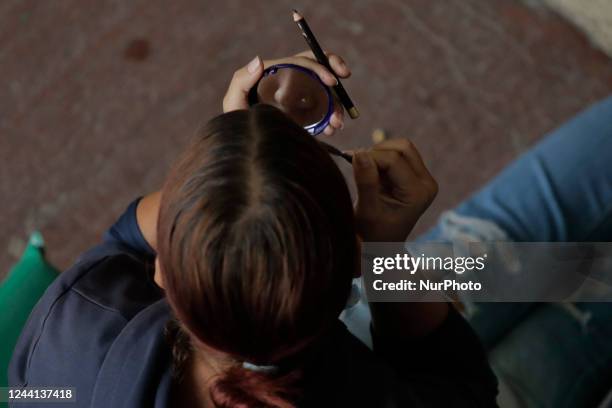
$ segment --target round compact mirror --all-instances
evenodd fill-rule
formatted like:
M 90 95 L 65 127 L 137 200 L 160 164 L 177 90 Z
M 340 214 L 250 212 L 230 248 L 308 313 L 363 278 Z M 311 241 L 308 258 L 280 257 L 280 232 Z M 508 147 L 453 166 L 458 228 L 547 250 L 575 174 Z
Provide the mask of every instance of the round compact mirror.
M 334 109 L 332 92 L 320 79 L 315 72 L 303 67 L 292 64 L 279 64 L 268 67 L 264 72 L 262 77 L 250 91 L 248 97 L 250 106 L 260 103 L 276 106 L 312 135 L 318 135 L 327 127 Z

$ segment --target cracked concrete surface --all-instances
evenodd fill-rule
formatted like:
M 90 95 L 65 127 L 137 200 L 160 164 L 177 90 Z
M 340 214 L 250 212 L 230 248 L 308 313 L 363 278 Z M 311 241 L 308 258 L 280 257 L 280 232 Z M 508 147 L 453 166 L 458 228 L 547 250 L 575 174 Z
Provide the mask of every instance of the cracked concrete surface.
M 394 137 L 410 137 L 417 145 L 440 184 L 439 198 L 419 225 L 420 232 L 433 223 L 440 211 L 459 202 L 552 128 L 612 90 L 612 63 L 603 53 L 592 48 L 584 36 L 556 14 L 512 0 L 461 0 L 433 2 L 427 0 L 339 1 L 317 3 L 225 1 L 221 3 L 185 0 L 179 2 L 58 0 L 49 3 L 30 0 L 6 0 L 0 3 L 0 73 L 5 81 L 0 94 L 0 193 L 2 200 L 0 206 L 0 276 L 9 268 L 32 230 L 41 229 L 47 241 L 51 260 L 65 269 L 79 253 L 94 244 L 131 199 L 159 187 L 167 168 L 197 126 L 220 110 L 222 96 L 233 71 L 257 54 L 267 57 L 283 56 L 306 48 L 290 18 L 291 7 L 299 7 L 325 47 L 345 55 L 354 72 L 345 85 L 363 115 L 331 141 L 343 148 L 369 145 L 372 128 L 384 128 Z

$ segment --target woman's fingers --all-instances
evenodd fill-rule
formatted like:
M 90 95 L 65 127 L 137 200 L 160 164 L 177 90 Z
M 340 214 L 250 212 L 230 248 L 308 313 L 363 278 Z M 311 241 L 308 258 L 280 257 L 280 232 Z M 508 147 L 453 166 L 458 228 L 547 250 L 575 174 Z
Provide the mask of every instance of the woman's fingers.
M 245 66 L 235 71 L 223 100 L 223 111 L 226 112 L 248 108 L 248 94 L 250 89 L 257 83 L 263 72 L 263 68 L 264 64 L 259 56 L 257 56 Z
M 326 135 L 331 136 L 335 131 L 344 129 L 344 111 L 341 105 L 336 103 L 334 106 L 334 111 L 331 116 L 329 124 L 326 129 L 331 128 L 331 134 L 325 133 Z
M 343 58 L 335 54 L 328 54 L 328 58 L 330 65 L 334 71 L 338 76 L 342 78 L 346 78 L 350 77 L 351 73 L 350 69 L 346 63 Z
M 246 65 L 235 72 L 223 100 L 223 111 L 226 112 L 248 108 L 248 93 L 261 77 L 264 69 L 272 65 L 286 63 L 298 65 L 309 69 L 317 74 L 324 84 L 331 87 L 337 84 L 337 79 L 329 70 L 315 60 L 314 56 L 311 51 L 305 51 L 292 57 L 263 61 L 258 56 Z M 334 108 L 329 124 L 324 131 L 324 135 L 331 136 L 336 131 L 344 127 L 344 110 L 340 104 L 335 101 Z M 331 53 L 326 53 L 329 59 L 330 65 L 337 75 L 344 78 L 350 76 L 350 71 L 341 57 Z
M 382 151 L 386 150 L 399 152 L 406 158 L 417 175 L 424 181 L 430 180 L 434 181 L 433 177 L 425 165 L 423 160 L 417 148 L 410 140 L 403 138 L 398 138 L 394 139 L 390 139 L 382 142 L 374 146 L 372 150 L 378 150 Z
M 327 69 L 316 61 L 311 51 L 305 51 L 292 57 L 273 60 L 262 61 L 258 56 L 245 66 L 235 71 L 223 101 L 223 112 L 248 108 L 248 92 L 257 82 L 261 76 L 264 69 L 272 65 L 283 63 L 288 63 L 302 66 L 315 72 L 324 83 L 329 86 L 333 86 L 337 84 L 336 77 Z M 336 54 L 330 53 L 325 53 L 328 57 L 330 65 L 338 77 L 345 78 L 350 76 L 350 70 L 342 58 Z M 339 112 L 334 120 L 330 124 L 332 128 L 329 132 L 333 133 L 334 130 L 342 127 L 343 120 L 343 116 L 338 116 Z
M 364 240 L 379 241 L 398 241 L 406 238 L 420 217 L 432 202 L 437 192 L 437 183 L 430 184 L 428 179 L 417 174 L 416 168 L 423 172 L 418 162 L 422 161 L 413 146 L 403 142 L 382 142 L 368 152 L 356 152 L 353 156 L 353 164 L 355 179 L 359 195 L 356 211 L 356 219 L 359 232 Z
M 392 186 L 396 188 L 397 198 L 401 200 L 406 199 L 412 196 L 418 196 L 421 201 L 428 206 L 438 193 L 438 184 L 424 164 L 419 152 L 413 144 L 408 139 L 392 139 L 375 145 L 372 151 L 379 167 L 385 171 Z
M 351 71 L 348 65 L 344 59 L 340 56 L 331 52 L 325 52 L 324 52 L 328 59 L 329 63 L 331 67 L 338 77 L 343 78 L 347 78 L 351 76 Z M 310 59 L 316 61 L 314 54 L 309 50 L 298 53 L 294 56 L 299 57 L 305 57 Z
M 370 152 L 366 151 L 358 151 L 353 154 L 353 168 L 354 176 L 358 192 L 358 204 L 357 209 L 359 217 L 372 218 L 376 215 L 379 191 L 380 187 L 379 172 L 376 164 Z
M 396 199 L 402 202 L 408 202 L 410 198 L 420 186 L 420 181 L 412 166 L 400 152 L 389 150 L 372 150 L 370 153 L 378 168 L 384 176 L 383 179 L 383 184 L 389 192 L 392 198 Z
M 339 130 L 343 129 L 344 125 L 343 117 L 342 108 L 335 110 L 332 114 L 330 120 L 330 125 L 336 129 Z
M 344 118 L 343 110 L 341 106 L 340 107 L 336 106 L 334 111 L 331 116 L 328 126 L 325 128 L 323 133 L 327 136 L 332 136 L 335 132 L 344 129 L 344 123 L 343 116 Z

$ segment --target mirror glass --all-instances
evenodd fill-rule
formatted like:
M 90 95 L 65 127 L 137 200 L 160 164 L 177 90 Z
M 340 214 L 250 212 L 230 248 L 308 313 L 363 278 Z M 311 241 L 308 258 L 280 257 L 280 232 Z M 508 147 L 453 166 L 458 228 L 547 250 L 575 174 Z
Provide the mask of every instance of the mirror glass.
M 249 100 L 251 104 L 262 103 L 274 106 L 281 110 L 301 126 L 314 135 L 321 133 L 328 124 L 333 110 L 333 98 L 328 87 L 323 84 L 315 73 L 305 68 L 290 64 L 282 64 L 269 67 L 254 89 L 250 91 Z

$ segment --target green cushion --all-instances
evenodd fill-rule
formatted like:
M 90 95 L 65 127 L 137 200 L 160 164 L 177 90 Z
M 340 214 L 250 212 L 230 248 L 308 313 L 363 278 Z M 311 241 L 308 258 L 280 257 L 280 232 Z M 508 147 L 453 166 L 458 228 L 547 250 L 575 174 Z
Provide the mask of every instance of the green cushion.
M 58 271 L 45 260 L 44 253 L 44 243 L 41 234 L 36 231 L 31 237 L 28 244 L 21 258 L 0 285 L 0 333 L 2 333 L 2 341 L 0 341 L 0 387 L 7 386 L 7 369 L 15 345 L 21 331 L 28 318 L 31 311 L 51 282 L 57 277 Z M 4 405 L 0 402 L 0 407 Z

